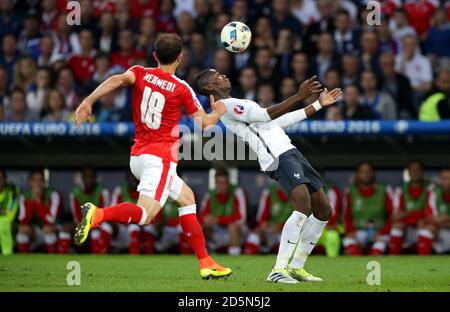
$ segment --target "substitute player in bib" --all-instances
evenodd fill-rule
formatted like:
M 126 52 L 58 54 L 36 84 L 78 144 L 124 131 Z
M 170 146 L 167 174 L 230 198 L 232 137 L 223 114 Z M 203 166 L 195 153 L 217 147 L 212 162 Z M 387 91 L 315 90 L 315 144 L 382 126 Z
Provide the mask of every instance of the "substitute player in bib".
M 264 109 L 254 102 L 230 97 L 231 85 L 226 77 L 211 69 L 203 71 L 197 76 L 196 83 L 199 92 L 210 97 L 212 105 L 217 98 L 227 106 L 227 113 L 220 118 L 228 129 L 244 140 L 257 155 L 260 166 L 271 178 L 279 182 L 281 186 L 290 199 L 294 210 L 283 227 L 276 264 L 267 279 L 268 282 L 293 283 L 300 281 L 322 281 L 304 270 L 304 263 L 314 247 L 331 215 L 331 208 L 323 188 L 325 184 L 320 176 L 290 141 L 283 129 L 310 116 L 323 107 L 331 105 L 337 101 L 341 95 L 341 89 L 335 89 L 330 92 L 323 92 L 319 82 L 315 81 L 315 77 L 305 81 L 301 84 L 297 93 L 280 104 Z M 304 108 L 285 114 L 302 101 L 317 93 L 321 93 L 318 101 Z
M 214 125 L 226 111 L 226 107 L 220 103 L 213 105 L 211 113 L 206 114 L 197 99 L 194 92 L 186 82 L 176 77 L 175 72 L 181 60 L 182 42 L 177 34 L 163 34 L 156 40 L 153 55 L 158 63 L 158 68 L 144 68 L 140 66 L 134 66 L 124 73 L 111 77 L 101 84 L 81 103 L 76 112 L 77 125 L 86 120 L 90 120 L 92 107 L 100 98 L 118 88 L 132 86 L 132 107 L 135 130 L 135 141 L 131 150 L 130 167 L 133 174 L 140 182 L 138 186 L 139 196 L 137 204 L 125 202 L 105 208 L 99 209 L 91 203 L 86 203 L 83 207 L 83 219 L 76 229 L 75 240 L 79 245 L 85 241 L 90 230 L 104 222 L 132 223 L 142 225 L 148 224 L 154 219 L 169 196 L 180 204 L 179 212 L 181 227 L 200 262 L 200 276 L 205 279 L 229 276 L 232 271 L 217 264 L 207 253 L 203 233 L 197 218 L 194 193 L 176 174 L 179 134 L 178 124 L 181 110 L 183 106 L 203 128 Z

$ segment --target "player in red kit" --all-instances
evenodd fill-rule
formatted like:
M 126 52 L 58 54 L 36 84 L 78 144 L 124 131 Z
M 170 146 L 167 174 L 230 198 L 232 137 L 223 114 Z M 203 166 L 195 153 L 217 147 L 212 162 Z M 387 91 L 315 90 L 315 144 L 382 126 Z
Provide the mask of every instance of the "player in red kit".
M 122 223 L 143 225 L 148 224 L 153 220 L 169 197 L 179 204 L 180 225 L 200 263 L 200 276 L 205 279 L 229 276 L 232 271 L 217 264 L 208 254 L 205 247 L 205 240 L 196 215 L 196 205 L 193 191 L 179 177 L 176 172 L 179 134 L 178 125 L 182 106 L 204 128 L 214 125 L 226 111 L 224 104 L 216 105 L 212 99 L 212 111 L 207 115 L 198 101 L 192 88 L 184 81 L 178 78 L 174 74 L 181 60 L 182 42 L 177 34 L 163 34 L 156 40 L 153 55 L 158 63 L 158 68 L 144 68 L 140 66 L 134 66 L 124 73 L 110 77 L 83 101 L 76 111 L 77 127 L 83 122 L 90 119 L 93 104 L 103 96 L 118 88 L 132 86 L 132 106 L 135 129 L 135 141 L 131 150 L 130 167 L 133 174 L 140 182 L 138 186 L 139 197 L 137 204 L 126 202 L 100 209 L 91 203 L 86 203 L 83 207 L 83 219 L 76 229 L 75 240 L 79 245 L 85 241 L 91 229 L 109 221 Z

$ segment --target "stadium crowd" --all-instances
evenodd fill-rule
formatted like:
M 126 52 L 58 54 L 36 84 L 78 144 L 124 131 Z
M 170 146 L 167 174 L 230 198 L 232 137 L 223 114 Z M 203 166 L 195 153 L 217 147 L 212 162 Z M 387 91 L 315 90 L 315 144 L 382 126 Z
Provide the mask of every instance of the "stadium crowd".
M 112 252 L 128 252 L 132 254 L 148 254 L 168 252 L 187 254 L 192 252 L 186 238 L 180 228 L 178 220 L 178 206 L 172 201 L 168 201 L 155 220 L 149 225 L 103 223 L 90 233 L 89 245 L 75 246 L 72 240 L 74 228 L 81 218 L 80 206 L 87 201 L 103 207 L 124 201 L 136 203 L 138 196 L 136 179 L 129 172 L 124 183 L 110 192 L 98 182 L 95 169 L 85 167 L 81 172 L 81 183 L 72 189 L 69 196 L 70 209 L 64 208 L 61 193 L 52 187 L 42 169 L 30 171 L 27 191 L 21 192 L 8 182 L 5 171 L 0 171 L 0 247 L 4 255 L 10 254 L 15 250 L 21 253 L 36 251 L 51 253 L 90 252 L 97 254 Z M 330 182 L 325 189 L 333 210 L 333 214 L 317 245 L 316 251 L 332 257 L 342 254 L 355 256 L 365 254 L 374 255 L 412 253 L 427 255 L 433 253 L 448 253 L 450 249 L 450 169 L 441 170 L 437 181 L 428 180 L 421 161 L 414 160 L 408 164 L 405 184 L 398 186 L 389 186 L 378 180 L 373 165 L 367 161 L 361 161 L 344 192 Z M 232 184 L 227 168 L 215 168 L 213 188 L 203 195 L 198 215 L 204 231 L 208 249 L 217 252 L 226 252 L 231 255 L 268 253 L 277 251 L 283 225 L 292 212 L 292 207 L 286 195 L 278 185 L 270 185 L 261 194 L 257 211 L 253 211 L 247 203 L 247 194 L 243 187 Z
M 326 88 L 342 87 L 344 91 L 343 100 L 338 105 L 322 111 L 313 118 L 332 120 L 359 119 L 414 119 L 433 121 L 450 118 L 450 1 L 428 0 L 380 0 L 382 12 L 378 25 L 369 25 L 373 14 L 366 7 L 368 0 L 94 0 L 80 0 L 81 16 L 80 24 L 69 25 L 74 13 L 66 8 L 67 0 L 0 0 L 0 121 L 74 121 L 73 113 L 80 101 L 100 83 L 115 73 L 123 72 L 133 65 L 155 66 L 152 55 L 153 43 L 160 32 L 177 32 L 184 40 L 183 60 L 176 75 L 193 85 L 195 74 L 205 68 L 213 67 L 230 78 L 234 87 L 232 95 L 254 100 L 266 107 L 295 93 L 298 83 L 315 74 Z M 105 95 L 95 109 L 95 120 L 99 122 L 131 121 L 129 89 Z M 249 25 L 253 34 L 251 46 L 245 53 L 233 54 L 223 49 L 220 39 L 221 28 L 231 21 L 241 21 Z M 208 108 L 207 100 L 202 97 L 202 103 Z

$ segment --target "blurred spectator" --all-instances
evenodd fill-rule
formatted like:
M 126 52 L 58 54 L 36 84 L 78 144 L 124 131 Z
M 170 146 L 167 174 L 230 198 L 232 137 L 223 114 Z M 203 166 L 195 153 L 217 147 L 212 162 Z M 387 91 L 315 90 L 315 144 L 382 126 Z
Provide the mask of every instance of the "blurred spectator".
M 255 53 L 260 49 L 266 48 L 272 53 L 274 53 L 276 46 L 274 38 L 271 29 L 271 23 L 269 17 L 262 16 L 257 19 L 253 32 L 252 39 L 252 44 L 256 50 Z
M 337 65 L 337 59 L 334 53 L 334 44 L 332 35 L 329 33 L 321 33 L 319 37 L 317 44 L 317 48 L 318 52 L 314 59 L 312 61 L 313 68 L 315 73 L 317 73 L 318 79 L 319 81 L 323 82 L 325 73 L 329 68 Z
M 308 26 L 320 20 L 321 17 L 315 0 L 293 0 L 291 5 L 291 9 L 292 13 L 299 21 L 303 26 Z
M 398 209 L 393 213 L 392 220 L 392 227 L 390 232 L 389 255 L 399 255 L 402 251 L 416 244 L 418 237 L 418 230 L 423 224 L 423 219 L 425 216 L 425 212 L 430 190 L 432 189 L 432 184 L 425 180 L 423 164 L 419 161 L 413 160 L 408 165 L 409 182 L 404 182 L 400 190 Z
M 406 76 L 409 80 L 413 89 L 413 104 L 416 111 L 418 111 L 419 104 L 423 98 L 424 94 L 430 91 L 432 87 L 432 80 L 433 78 L 431 65 L 429 60 L 421 54 L 418 46 L 416 37 L 407 34 L 403 39 L 404 52 L 396 56 L 396 70 Z
M 380 63 L 381 79 L 380 90 L 390 94 L 397 104 L 397 116 L 401 119 L 413 119 L 416 115 L 412 102 L 412 90 L 409 79 L 395 70 L 395 56 L 390 52 L 385 52 L 380 57 Z
M 117 12 L 115 16 L 117 23 L 117 28 L 120 30 L 128 28 L 131 26 L 131 19 L 129 7 L 129 1 L 125 0 L 119 0 L 117 3 Z
M 211 13 L 216 16 L 219 14 L 224 13 L 224 4 L 222 0 L 210 0 Z M 178 0 L 178 1 L 182 1 L 187 2 L 183 0 Z
M 194 16 L 196 12 L 195 7 L 195 0 L 175 0 L 175 7 L 174 14 L 176 18 L 180 18 L 178 17 L 184 12 L 188 12 L 188 13 L 193 15 Z M 219 1 L 222 2 L 221 0 Z
M 39 46 L 39 50 L 38 53 L 36 57 L 38 67 L 39 66 L 49 66 L 60 60 L 64 60 L 64 56 L 62 54 L 58 53 L 56 49 L 54 44 L 53 37 L 49 35 L 45 35 L 40 38 Z
M 8 71 L 8 85 L 12 82 L 14 74 L 14 66 L 18 59 L 20 55 L 17 49 L 17 44 L 16 37 L 12 34 L 5 34 L 3 36 L 1 53 L 0 58 L 0 64 L 6 67 Z
M 79 51 L 78 46 L 79 45 L 76 33 L 71 33 L 71 26 L 68 25 L 67 20 L 67 16 L 61 13 L 57 18 L 57 29 L 54 33 L 56 34 L 55 39 L 55 50 L 59 53 L 66 57 L 70 55 L 71 53 Z
M 177 23 L 178 33 L 182 39 L 184 44 L 189 44 L 190 34 L 194 31 L 195 27 L 195 23 L 193 17 L 187 12 L 182 12 L 179 16 L 177 20 Z
M 409 1 L 404 4 L 405 11 L 408 17 L 409 22 L 415 30 L 419 37 L 423 38 L 426 34 L 430 27 L 430 21 L 435 8 L 433 0 L 412 0 L 414 1 Z
M 382 15 L 381 20 L 381 24 L 377 26 L 376 30 L 377 30 L 378 35 L 379 39 L 380 51 L 382 53 L 386 52 L 390 52 L 396 54 L 398 53 L 397 43 L 392 37 L 389 27 L 389 21 L 387 17 Z
M 144 17 L 152 17 L 156 18 L 157 17 L 159 12 L 158 11 L 159 2 L 161 2 L 162 1 L 154 0 L 130 0 L 129 3 L 130 15 L 132 19 L 137 20 L 138 20 Z
M 233 88 L 232 93 L 233 97 L 246 99 L 254 101 L 256 99 L 257 85 L 258 80 L 255 69 L 252 67 L 247 67 L 242 69 L 239 76 L 239 82 L 237 87 Z
M 213 54 L 208 48 L 205 36 L 200 32 L 195 32 L 191 34 L 190 43 L 191 53 L 191 64 L 195 65 L 199 65 L 203 68 L 211 68 L 213 61 Z
M 108 190 L 101 185 L 97 180 L 97 172 L 91 167 L 82 168 L 81 175 L 81 184 L 72 189 L 70 196 L 70 205 L 73 219 L 75 223 L 81 222 L 82 217 L 81 206 L 87 202 L 91 202 L 98 207 L 106 207 L 109 203 L 110 197 Z M 92 253 L 97 254 L 106 252 L 109 250 L 110 246 L 112 231 L 112 227 L 109 223 L 103 222 L 101 227 L 95 229 L 90 232 L 91 244 L 91 249 Z
M 41 5 L 41 32 L 44 33 L 49 33 L 57 30 L 58 25 L 58 13 L 57 9 L 56 2 L 55 0 L 42 0 Z
M 77 34 L 84 29 L 90 29 L 94 34 L 98 34 L 99 30 L 98 29 L 98 20 L 94 16 L 94 9 L 92 0 L 79 0 L 80 6 L 80 14 L 81 12 L 80 18 L 81 20 L 79 25 L 76 24 L 71 26 L 71 30 Z M 78 53 L 80 52 L 78 45 L 74 49 L 75 52 Z
M 26 56 L 19 59 L 16 63 L 14 67 L 14 78 L 13 85 L 20 88 L 26 92 L 27 92 L 34 83 L 36 74 L 37 68 L 35 61 L 30 56 Z
M 78 104 L 78 95 L 76 85 L 74 79 L 73 74 L 69 67 L 62 67 L 57 74 L 56 87 L 64 96 L 66 100 L 66 106 L 69 111 L 73 111 Z
M 229 23 L 229 17 L 226 13 L 221 13 L 213 19 L 212 23 L 213 23 L 212 27 L 211 27 L 210 31 L 207 32 L 208 36 L 208 44 L 210 48 L 216 50 L 214 49 L 222 48 L 223 46 L 221 40 L 221 31 L 224 26 Z M 252 43 L 254 43 L 254 38 L 252 37 Z M 255 35 L 253 32 L 252 36 L 254 36 Z M 250 48 L 250 50 L 252 46 L 251 44 Z
M 26 253 L 44 246 L 43 251 L 49 253 L 56 253 L 58 239 L 57 235 L 58 231 L 58 217 L 63 208 L 62 203 L 62 199 L 60 193 L 47 185 L 44 172 L 41 170 L 34 170 L 30 173 L 28 182 L 30 190 L 21 195 L 19 218 L 18 216 L 19 224 L 17 235 L 18 252 Z
M 9 97 L 8 80 L 8 73 L 6 67 L 0 65 L 0 120 L 4 120 L 4 111 L 5 107 L 8 103 L 9 100 L 8 95 Z
M 80 92 L 82 98 L 94 91 L 97 86 L 108 78 L 113 74 L 110 65 L 110 60 L 109 55 L 101 52 L 95 55 L 94 61 L 95 67 L 95 71 L 88 81 L 84 85 Z
M 209 37 L 211 28 L 214 21 L 212 20 L 212 16 L 210 10 L 210 1 L 208 0 L 196 0 L 195 3 L 195 11 L 197 15 L 195 20 L 196 26 L 197 31 L 205 30 L 207 31 L 207 35 L 205 36 Z
M 18 48 L 22 54 L 27 54 L 31 55 L 35 58 L 37 56 L 39 49 L 39 44 L 40 34 L 39 30 L 40 16 L 36 10 L 31 10 L 27 12 L 24 24 L 24 29 L 22 30 L 18 40 Z
M 388 235 L 390 228 L 390 224 L 389 219 L 393 210 L 392 200 L 388 193 L 389 189 L 382 184 L 376 182 L 375 172 L 372 164 L 366 160 L 358 164 L 353 183 L 346 190 L 344 209 L 344 223 L 346 231 L 346 235 L 343 241 L 343 245 L 347 254 L 352 256 L 361 255 L 366 249 L 370 250 L 368 255 L 383 255 L 386 249 L 386 244 L 389 238 Z
M 358 34 L 352 27 L 352 23 L 350 15 L 347 10 L 342 9 L 338 10 L 338 11 L 334 21 L 335 25 L 334 38 L 336 52 L 340 55 L 348 53 L 354 50 L 358 47 Z
M 134 32 L 130 29 L 124 29 L 119 32 L 119 40 L 118 42 L 119 46 L 119 50 L 111 55 L 111 62 L 112 66 L 117 66 L 124 71 L 134 65 L 137 59 L 145 59 L 146 55 L 144 52 L 136 50 L 135 47 Z
M 420 107 L 419 120 L 424 121 L 438 121 L 444 119 L 450 119 L 450 70 L 444 69 L 439 72 L 435 80 L 435 88 L 430 94 L 422 103 Z
M 309 78 L 310 74 L 309 69 L 309 60 L 307 55 L 303 52 L 296 52 L 292 55 L 291 64 L 291 76 L 293 77 L 297 84 L 299 84 L 305 80 Z
M 116 0 L 93 0 L 93 15 L 95 18 L 99 18 L 103 13 L 109 13 L 114 15 L 117 11 Z
M 218 168 L 215 174 L 215 189 L 209 191 L 204 197 L 199 218 L 204 228 L 205 236 L 207 242 L 207 246 L 212 250 L 216 250 L 227 246 L 229 255 L 239 255 L 241 252 L 242 227 L 245 223 L 247 207 L 245 194 L 242 188 L 230 184 L 229 175 L 226 169 Z
M 427 55 L 432 58 L 434 64 L 439 66 L 439 64 L 444 68 L 450 68 L 450 27 L 449 18 L 445 9 L 443 8 L 439 8 L 434 12 L 432 22 L 432 26 L 428 32 L 426 42 L 425 41 L 426 53 Z
M 341 61 L 342 59 L 342 75 L 341 73 L 342 86 L 352 85 L 353 84 L 357 84 L 359 81 L 359 60 L 357 55 L 353 53 L 343 54 Z
M 6 110 L 5 115 L 5 121 L 14 122 L 18 122 L 35 121 L 39 118 L 36 114 L 28 109 L 26 101 L 26 96 L 23 90 L 19 88 L 14 88 L 10 94 L 10 102 L 9 109 Z
M 80 31 L 79 35 L 80 47 L 80 53 L 77 53 L 71 56 L 68 63 L 73 73 L 75 78 L 79 85 L 83 85 L 85 82 L 91 78 L 95 70 L 94 61 L 94 57 L 96 52 L 94 48 L 94 38 L 91 30 L 85 29 Z
M 140 25 L 140 32 L 138 36 L 137 50 L 143 51 L 146 55 L 148 59 L 152 59 L 153 47 L 155 40 L 156 42 L 157 33 L 156 24 L 154 19 L 150 17 L 146 17 L 141 20 Z
M 49 69 L 45 67 L 40 67 L 37 71 L 35 77 L 35 81 L 28 90 L 26 95 L 26 99 L 29 110 L 38 116 L 40 116 L 44 105 L 44 100 L 48 91 L 50 85 L 51 79 L 51 74 Z
M 255 66 L 258 77 L 260 83 L 270 83 L 276 85 L 276 89 L 277 88 L 281 79 L 280 72 L 276 68 L 276 62 L 272 54 L 269 49 L 265 48 L 261 48 L 256 52 L 255 59 Z
M 6 172 L 2 169 L 0 169 L 0 248 L 3 255 L 11 255 L 13 252 L 14 243 L 13 236 L 13 231 L 14 223 L 18 209 L 19 195 L 20 197 L 19 189 L 12 185 L 7 183 L 7 179 Z
M 283 190 L 279 186 L 274 184 L 262 192 L 259 201 L 259 206 L 256 217 L 257 224 L 258 224 L 256 229 L 248 235 L 244 248 L 244 254 L 253 254 L 275 252 L 278 248 L 281 236 L 281 232 L 286 221 L 292 213 L 293 209 L 288 197 Z
M 369 120 L 376 119 L 376 115 L 370 107 L 361 105 L 359 89 L 353 85 L 349 85 L 344 88 L 343 97 L 344 106 L 343 111 L 344 109 L 344 115 L 345 119 L 352 120 Z
M 288 75 L 290 70 L 290 57 L 293 51 L 299 49 L 301 45 L 297 38 L 293 35 L 289 29 L 281 29 L 279 35 L 277 42 L 275 52 L 277 59 L 277 67 L 281 72 L 283 76 Z
M 440 171 L 440 184 L 433 188 L 431 191 L 427 205 L 426 212 L 427 219 L 425 224 L 422 229 L 418 232 L 418 251 L 419 255 L 429 255 L 433 250 L 437 253 L 444 253 L 450 251 L 450 169 L 446 168 Z
M 344 117 L 341 109 L 336 105 L 332 106 L 330 106 L 326 111 L 325 119 L 329 121 L 340 121 L 344 120 Z
M 252 26 L 252 24 L 250 20 L 249 19 L 248 9 L 246 0 L 233 0 L 230 12 L 231 12 L 230 19 L 230 20 L 235 21 L 239 21 L 248 25 Z
M 296 94 L 297 90 L 297 85 L 296 81 L 293 78 L 287 77 L 281 81 L 280 93 L 280 97 L 281 101 L 283 101 Z
M 257 91 L 257 101 L 260 106 L 264 108 L 267 108 L 275 104 L 275 92 L 272 85 L 268 83 L 263 83 L 258 86 Z
M 327 90 L 332 90 L 335 88 L 340 88 L 341 84 L 341 83 L 340 79 L 341 75 L 338 69 L 333 67 L 330 67 L 325 73 L 323 85 L 325 86 L 323 87 L 329 89 Z
M 362 96 L 362 105 L 370 107 L 380 118 L 378 119 L 391 120 L 396 118 L 397 110 L 396 103 L 389 94 L 382 91 L 378 90 L 377 85 L 377 80 L 374 72 L 367 70 L 361 73 L 361 86 L 363 91 Z
M 68 120 L 70 114 L 66 107 L 65 99 L 62 93 L 56 89 L 51 89 L 48 93 L 44 101 L 45 109 L 47 113 L 43 118 L 42 121 L 47 122 L 64 122 Z
M 413 27 L 409 25 L 407 16 L 405 10 L 398 8 L 395 12 L 392 18 L 390 19 L 389 24 L 390 31 L 392 35 L 392 39 L 396 42 L 397 49 L 397 53 L 403 53 L 403 38 L 408 35 L 416 36 L 416 32 Z
M 17 37 L 19 36 L 23 21 L 20 15 L 16 14 L 14 10 L 14 4 L 15 4 L 13 0 L 2 0 L 0 3 L 0 37 L 1 37 L 7 34 L 12 34 Z
M 299 21 L 292 15 L 290 5 L 290 0 L 272 0 L 272 13 L 270 16 L 271 25 L 273 37 L 277 40 L 281 29 L 285 28 L 289 29 L 294 36 L 299 36 L 302 32 L 302 27 Z
M 310 25 L 307 30 L 304 39 L 304 46 L 309 55 L 315 55 L 317 52 L 317 43 L 320 34 L 325 32 L 330 33 L 334 33 L 334 19 L 335 9 L 334 0 L 317 0 L 317 5 L 320 15 L 320 20 Z
M 379 72 L 379 40 L 378 35 L 376 32 L 368 30 L 363 32 L 360 39 L 361 48 L 360 55 L 360 64 L 363 70 L 371 70 L 378 74 Z
M 157 27 L 158 31 L 167 32 L 176 32 L 176 21 L 172 13 L 174 9 L 175 5 L 174 1 L 172 0 L 159 0 L 159 14 L 157 18 Z M 156 2 L 155 0 L 151 0 L 152 2 Z
M 114 101 L 117 94 L 121 91 L 116 91 L 114 92 L 110 92 L 104 95 L 99 101 L 99 110 L 96 116 L 96 122 L 118 122 L 123 120 L 121 110 L 117 109 Z
M 117 28 L 116 21 L 113 14 L 107 11 L 101 13 L 99 20 L 99 33 L 97 41 L 99 50 L 105 53 L 110 53 L 115 50 L 116 50 L 118 45 L 117 41 L 116 32 Z M 142 25 L 146 19 L 141 19 L 141 23 Z M 142 34 L 142 27 L 141 32 Z

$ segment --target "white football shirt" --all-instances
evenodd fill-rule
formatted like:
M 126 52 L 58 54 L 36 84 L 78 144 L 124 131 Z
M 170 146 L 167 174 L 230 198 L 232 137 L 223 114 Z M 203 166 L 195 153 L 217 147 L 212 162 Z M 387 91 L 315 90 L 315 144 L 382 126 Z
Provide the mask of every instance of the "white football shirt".
M 232 98 L 220 100 L 227 106 L 227 112 L 221 118 L 222 123 L 232 132 L 249 144 L 250 148 L 256 153 L 260 166 L 263 171 L 274 170 L 271 166 L 281 154 L 296 147 L 291 144 L 290 139 L 278 124 L 276 119 L 272 121 L 268 115 L 266 110 L 260 107 L 255 101 Z

